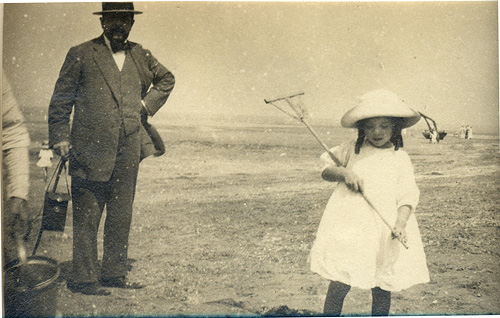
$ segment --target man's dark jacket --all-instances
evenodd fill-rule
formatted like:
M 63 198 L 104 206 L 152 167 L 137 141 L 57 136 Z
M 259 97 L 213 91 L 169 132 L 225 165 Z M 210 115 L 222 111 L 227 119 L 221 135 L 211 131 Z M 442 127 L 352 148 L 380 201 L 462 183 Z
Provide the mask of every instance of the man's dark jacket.
M 130 46 L 126 59 L 132 59 L 133 63 L 125 61 L 125 65 L 135 65 L 139 74 L 138 79 L 133 82 L 123 82 L 110 50 L 101 36 L 70 49 L 62 66 L 49 107 L 49 138 L 51 146 L 63 141 L 69 141 L 72 147 L 70 151 L 70 174 L 79 178 L 97 181 L 108 181 L 115 165 L 120 128 L 122 125 L 127 135 L 139 132 L 142 137 L 147 136 L 141 123 L 142 98 L 149 115 L 153 116 L 164 104 L 172 91 L 175 82 L 173 74 L 157 61 L 150 52 L 137 43 L 129 42 Z M 70 116 L 73 109 L 74 117 L 70 129 Z

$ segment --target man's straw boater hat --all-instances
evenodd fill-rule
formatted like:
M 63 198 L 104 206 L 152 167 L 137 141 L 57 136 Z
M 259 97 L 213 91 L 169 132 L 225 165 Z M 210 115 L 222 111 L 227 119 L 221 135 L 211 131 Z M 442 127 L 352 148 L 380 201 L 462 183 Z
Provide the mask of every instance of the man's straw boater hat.
M 377 117 L 397 117 L 403 120 L 402 128 L 407 128 L 417 123 L 420 119 L 420 114 L 409 107 L 395 94 L 388 90 L 379 89 L 371 91 L 362 96 L 360 104 L 348 111 L 341 119 L 341 126 L 348 128 L 357 128 L 357 124 L 360 120 Z
M 132 2 L 103 2 L 102 5 L 102 11 L 92 13 L 95 15 L 102 15 L 106 13 L 125 13 L 142 14 L 143 12 L 134 10 L 134 6 Z

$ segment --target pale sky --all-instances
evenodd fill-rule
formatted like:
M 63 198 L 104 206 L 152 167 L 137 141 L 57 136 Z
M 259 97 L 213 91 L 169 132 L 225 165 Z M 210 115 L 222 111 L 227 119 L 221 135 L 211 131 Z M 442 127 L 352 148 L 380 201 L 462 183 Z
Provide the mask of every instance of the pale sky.
M 265 104 L 264 100 L 304 91 L 304 103 L 314 119 L 330 120 L 337 125 L 341 116 L 354 105 L 356 98 L 370 90 L 378 88 L 391 89 L 415 109 L 435 119 L 440 127 L 454 132 L 462 125 L 473 125 L 475 131 L 498 132 L 499 113 L 498 80 L 498 2 L 213 2 L 135 2 L 135 8 L 145 13 L 138 15 L 129 39 L 149 49 L 158 60 L 175 74 L 177 82 L 173 93 L 156 120 L 167 120 L 170 113 L 187 113 L 201 116 L 225 113 L 279 116 L 276 110 Z M 70 47 L 99 36 L 101 32 L 99 17 L 91 13 L 101 9 L 101 3 L 39 3 L 5 4 L 3 62 L 22 105 L 47 108 L 61 66 Z

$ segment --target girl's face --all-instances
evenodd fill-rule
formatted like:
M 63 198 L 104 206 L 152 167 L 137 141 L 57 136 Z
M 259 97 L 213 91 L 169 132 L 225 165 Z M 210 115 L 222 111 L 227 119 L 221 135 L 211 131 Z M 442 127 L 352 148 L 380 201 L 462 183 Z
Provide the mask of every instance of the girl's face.
M 389 118 L 385 117 L 376 117 L 367 119 L 364 124 L 364 129 L 366 137 L 369 143 L 378 148 L 384 148 L 391 147 L 392 143 L 390 142 L 393 132 L 393 122 Z

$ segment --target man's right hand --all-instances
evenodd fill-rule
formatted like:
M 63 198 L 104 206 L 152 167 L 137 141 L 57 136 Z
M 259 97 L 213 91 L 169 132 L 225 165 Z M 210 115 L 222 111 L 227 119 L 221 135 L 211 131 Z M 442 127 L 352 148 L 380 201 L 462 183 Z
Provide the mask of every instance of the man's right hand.
M 70 144 L 68 141 L 64 141 L 53 145 L 53 149 L 55 150 L 56 154 L 62 157 L 67 158 L 69 154 Z

